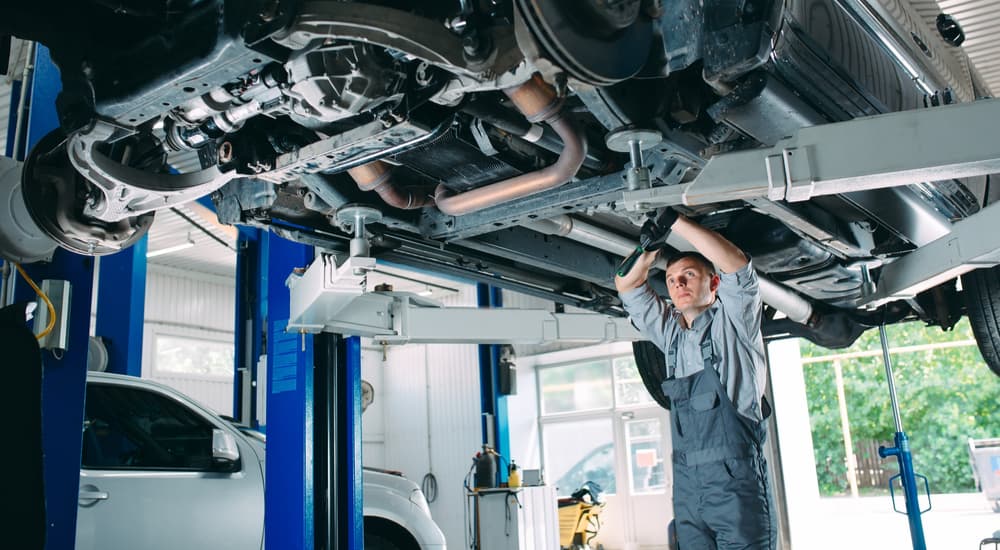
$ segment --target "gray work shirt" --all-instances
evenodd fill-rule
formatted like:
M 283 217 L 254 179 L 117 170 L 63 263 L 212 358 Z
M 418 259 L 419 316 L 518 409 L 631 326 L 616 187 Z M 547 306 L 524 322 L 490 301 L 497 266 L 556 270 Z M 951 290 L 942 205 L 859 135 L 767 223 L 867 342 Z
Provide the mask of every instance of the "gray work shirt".
M 690 328 L 684 328 L 680 312 L 662 298 L 647 284 L 620 294 L 624 306 L 639 331 L 665 353 L 674 337 L 679 338 L 675 376 L 679 378 L 694 374 L 704 369 L 700 346 L 706 330 L 710 330 L 715 356 L 722 358 L 716 365 L 720 379 L 735 407 L 743 416 L 756 421 L 762 420 L 761 402 L 766 382 L 766 361 L 761 329 L 763 307 L 756 273 L 749 262 L 737 272 L 721 274 L 715 302 L 695 319 Z

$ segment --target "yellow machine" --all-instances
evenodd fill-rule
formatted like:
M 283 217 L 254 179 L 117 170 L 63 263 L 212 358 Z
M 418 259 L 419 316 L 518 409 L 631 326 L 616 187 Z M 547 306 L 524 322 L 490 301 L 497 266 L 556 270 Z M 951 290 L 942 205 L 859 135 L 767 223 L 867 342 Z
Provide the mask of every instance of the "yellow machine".
M 586 482 L 580 489 L 573 493 L 571 497 L 563 498 L 558 500 L 560 544 L 561 549 L 574 550 L 589 550 L 591 541 L 598 533 L 600 526 L 600 513 L 606 505 L 599 500 L 600 487 L 592 482 Z

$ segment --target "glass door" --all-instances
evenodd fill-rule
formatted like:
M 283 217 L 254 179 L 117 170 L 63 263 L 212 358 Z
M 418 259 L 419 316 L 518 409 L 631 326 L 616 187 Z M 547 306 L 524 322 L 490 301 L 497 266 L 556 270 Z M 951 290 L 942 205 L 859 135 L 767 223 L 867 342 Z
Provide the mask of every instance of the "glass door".
M 670 447 L 668 412 L 658 407 L 623 412 L 618 416 L 620 440 L 619 455 L 625 459 L 621 463 L 623 470 L 620 474 L 619 493 L 624 506 L 625 526 L 624 538 L 627 548 L 654 546 L 665 546 L 667 542 L 667 525 L 673 516 L 671 466 L 668 454 Z

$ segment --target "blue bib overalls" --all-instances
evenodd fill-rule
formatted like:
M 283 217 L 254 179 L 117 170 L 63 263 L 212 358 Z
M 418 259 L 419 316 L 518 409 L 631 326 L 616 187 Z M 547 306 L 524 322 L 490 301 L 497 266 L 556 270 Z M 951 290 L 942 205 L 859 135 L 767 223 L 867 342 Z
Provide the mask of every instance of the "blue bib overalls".
M 670 404 L 673 456 L 675 525 L 680 550 L 735 549 L 774 550 L 776 543 L 776 525 L 763 448 L 766 433 L 764 421 L 756 422 L 740 414 L 726 393 L 714 366 L 716 362 L 709 331 L 701 346 L 704 369 L 684 378 L 675 378 L 679 337 L 673 338 L 666 357 L 667 377 L 660 385 Z

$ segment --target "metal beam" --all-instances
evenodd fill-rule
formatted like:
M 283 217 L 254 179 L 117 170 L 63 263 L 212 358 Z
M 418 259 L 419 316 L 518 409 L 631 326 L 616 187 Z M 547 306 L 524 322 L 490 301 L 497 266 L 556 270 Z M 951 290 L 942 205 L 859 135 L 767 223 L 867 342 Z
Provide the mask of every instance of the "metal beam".
M 643 338 L 627 319 L 594 313 L 558 314 L 542 310 L 510 309 L 490 310 L 415 306 L 400 302 L 395 309 L 395 314 L 399 320 L 392 335 L 378 338 L 389 343 L 516 343 L 538 344 L 559 341 L 585 341 L 596 342 L 633 341 Z
M 899 112 L 804 128 L 770 148 L 728 153 L 713 157 L 695 179 L 687 184 L 622 192 L 620 204 L 627 210 L 644 211 L 656 206 L 709 204 L 727 201 L 766 198 L 771 200 L 804 201 L 813 197 L 948 179 L 979 176 L 1000 172 L 1000 124 L 1000 100 L 991 99 L 919 110 Z
M 882 267 L 876 292 L 871 298 L 871 305 L 878 305 L 892 300 L 912 297 L 919 293 L 974 269 L 1000 264 L 1000 203 L 994 203 L 973 216 L 954 223 L 950 233 Z
M 558 314 L 543 310 L 509 309 L 446 308 L 434 301 L 410 293 L 392 292 L 367 292 L 363 284 L 343 284 L 337 280 L 338 274 L 353 282 L 355 278 L 352 261 L 363 263 L 371 259 L 354 257 L 337 267 L 330 259 L 322 258 L 315 261 L 303 275 L 291 275 L 288 280 L 290 291 L 290 313 L 288 329 L 307 333 L 330 332 L 370 337 L 389 344 L 416 343 L 470 343 L 479 344 L 530 343 L 534 344 L 557 341 L 579 341 L 602 342 L 641 339 L 638 331 L 624 318 L 594 313 Z

